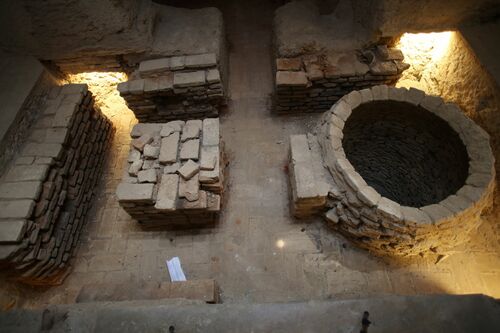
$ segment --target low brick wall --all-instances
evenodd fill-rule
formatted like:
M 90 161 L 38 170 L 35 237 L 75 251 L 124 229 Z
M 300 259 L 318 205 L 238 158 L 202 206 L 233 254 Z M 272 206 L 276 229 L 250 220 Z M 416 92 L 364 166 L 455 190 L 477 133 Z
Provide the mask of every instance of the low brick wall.
M 328 170 L 332 184 L 327 194 L 323 193 L 327 200 L 322 211 L 328 224 L 360 246 L 380 255 L 396 255 L 400 256 L 424 254 L 428 252 L 443 253 L 468 240 L 469 232 L 479 226 L 481 213 L 484 209 L 491 206 L 495 182 L 494 159 L 489 143 L 489 135 L 463 114 L 455 104 L 445 103 L 440 97 L 426 95 L 421 91 L 414 89 L 394 88 L 381 85 L 359 91 L 354 91 L 344 97 L 326 113 L 317 129 L 317 139 L 322 149 L 321 162 Z M 358 173 L 359 161 L 349 160 L 350 154 L 344 148 L 350 117 L 364 106 L 373 103 L 384 103 L 388 101 L 417 107 L 424 113 L 428 113 L 447 124 L 458 136 L 466 151 L 465 162 L 468 170 L 461 185 L 455 190 L 450 186 L 451 193 L 440 197 L 434 202 L 427 202 L 420 206 L 416 201 L 411 207 L 398 203 L 396 198 L 390 199 L 375 189 L 393 180 L 376 171 L 381 169 L 375 166 L 371 172 L 378 176 L 378 184 L 371 179 L 365 179 Z M 430 153 L 437 160 L 449 158 L 442 154 L 435 155 L 433 146 L 427 146 L 426 141 L 433 132 L 413 131 L 413 127 L 405 127 L 405 135 L 416 138 L 418 143 L 430 149 Z M 415 156 L 402 155 L 404 160 L 411 157 L 414 165 L 406 170 L 408 179 L 413 177 L 414 170 L 424 164 L 435 162 L 423 160 L 417 163 L 420 152 L 414 151 Z M 429 170 L 436 178 L 431 181 L 436 184 L 443 180 L 439 170 Z M 422 193 L 415 193 L 410 199 L 429 200 L 430 196 L 419 198 Z M 297 184 L 307 183 L 295 175 L 291 182 Z M 451 178 L 442 184 L 450 185 L 455 175 L 447 174 Z M 397 168 L 398 166 L 388 162 L 384 168 Z M 302 201 L 307 200 L 310 194 L 303 192 Z M 297 150 L 296 144 L 292 140 L 292 150 Z M 399 189 L 389 184 L 388 190 Z M 377 133 L 373 133 L 373 140 L 378 140 Z M 385 139 L 381 147 L 385 151 Z M 301 201 L 295 201 L 291 205 L 297 205 Z M 400 112 L 408 112 L 403 107 Z M 392 158 L 391 148 L 387 148 Z M 312 188 L 320 186 L 317 182 Z M 413 140 L 404 142 L 412 144 Z M 457 168 L 461 162 L 457 160 Z M 421 179 L 424 183 L 429 179 Z M 401 200 L 409 200 L 403 196 Z
M 283 114 L 294 113 L 323 112 L 329 109 L 333 103 L 349 92 L 383 84 L 388 85 L 394 85 L 401 76 L 402 72 L 410 66 L 403 62 L 404 57 L 401 51 L 396 49 L 388 49 L 385 45 L 381 45 L 361 52 L 356 51 L 331 54 L 306 55 L 294 58 L 280 58 L 276 60 L 276 68 L 274 106 L 275 112 Z
M 0 182 L 0 262 L 13 270 L 17 279 L 31 284 L 56 284 L 61 282 L 77 245 L 103 164 L 105 151 L 114 131 L 112 124 L 94 105 L 94 100 L 86 85 L 72 84 L 55 88 L 47 101 L 43 116 L 38 119 L 27 143 Z
M 137 71 L 132 74 L 131 80 L 118 85 L 118 90 L 140 122 L 162 122 L 177 119 L 197 119 L 218 116 L 218 107 L 225 102 L 223 86 L 218 62 L 215 54 L 179 56 L 142 61 Z
M 220 141 L 218 118 L 207 118 L 203 120 L 173 121 L 166 123 L 138 123 L 133 129 L 131 135 L 133 139 L 126 169 L 122 181 L 116 190 L 119 203 L 127 213 L 146 227 L 164 226 L 180 228 L 189 228 L 209 225 L 216 222 L 220 210 L 223 185 L 224 156 Z

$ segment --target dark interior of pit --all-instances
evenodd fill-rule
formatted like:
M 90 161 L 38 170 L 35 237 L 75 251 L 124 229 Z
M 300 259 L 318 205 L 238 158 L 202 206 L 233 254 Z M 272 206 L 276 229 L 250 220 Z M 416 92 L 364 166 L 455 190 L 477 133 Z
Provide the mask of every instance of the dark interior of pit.
M 438 202 L 455 193 L 464 185 L 468 172 L 468 156 L 464 145 L 456 132 L 443 120 L 424 109 L 404 102 L 386 101 L 366 103 L 356 108 L 345 124 L 344 131 L 343 146 L 348 159 L 365 181 L 383 196 L 406 206 L 419 207 Z

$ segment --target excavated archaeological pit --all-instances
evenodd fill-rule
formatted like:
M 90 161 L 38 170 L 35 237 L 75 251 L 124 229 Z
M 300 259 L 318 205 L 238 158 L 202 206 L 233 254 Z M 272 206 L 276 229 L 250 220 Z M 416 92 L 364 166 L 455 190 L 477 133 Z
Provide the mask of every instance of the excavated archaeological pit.
M 379 254 L 410 255 L 421 254 L 428 251 L 443 252 L 467 240 L 469 232 L 479 224 L 482 211 L 491 206 L 495 175 L 494 160 L 490 146 L 488 134 L 463 114 L 455 104 L 445 103 L 440 97 L 429 96 L 417 89 L 394 88 L 382 85 L 353 92 L 345 96 L 326 113 L 317 129 L 316 136 L 308 135 L 307 139 L 291 138 L 291 158 L 292 210 L 297 217 L 322 212 L 330 225 L 362 247 Z M 302 163 L 308 163 L 313 166 L 320 164 L 327 168 L 329 172 L 308 174 Z M 321 149 L 321 154 L 313 153 L 316 139 Z
M 363 179 L 381 195 L 402 205 L 413 207 L 420 207 L 439 202 L 458 191 L 465 183 L 468 171 L 468 158 L 466 150 L 458 135 L 445 121 L 417 106 L 402 102 L 386 101 L 382 102 L 378 101 L 361 105 L 352 112 L 344 127 L 342 144 L 347 158 Z

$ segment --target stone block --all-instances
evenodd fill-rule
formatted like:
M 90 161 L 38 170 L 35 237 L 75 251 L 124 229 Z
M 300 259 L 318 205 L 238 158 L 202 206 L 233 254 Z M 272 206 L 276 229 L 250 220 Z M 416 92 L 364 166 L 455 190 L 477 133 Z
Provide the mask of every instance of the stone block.
M 205 53 L 207 54 L 192 55 L 186 56 L 185 59 L 185 67 L 188 68 L 199 68 L 216 66 L 217 65 L 217 61 L 216 56 L 214 53 Z
M 154 199 L 154 184 L 140 184 L 120 183 L 117 188 L 116 194 L 119 202 L 143 202 L 147 203 L 148 202 L 152 203 Z
M 191 178 L 196 174 L 197 174 L 200 169 L 200 165 L 192 160 L 189 160 L 183 164 L 178 170 L 178 172 L 183 178 L 187 180 Z
M 193 201 L 189 201 L 184 199 L 181 201 L 180 208 L 183 209 L 187 210 L 206 209 L 208 208 L 208 199 L 207 192 L 202 190 L 200 190 L 198 195 L 198 199 Z
M 184 198 L 189 201 L 195 201 L 199 199 L 199 193 L 200 187 L 199 178 L 199 174 L 195 174 L 195 175 L 189 178 L 184 179 L 183 177 L 180 177 L 179 182 L 179 192 L 178 190 L 179 197 Z
M 54 117 L 53 118 L 51 126 L 54 127 L 69 127 L 70 123 L 71 120 L 73 116 L 78 109 L 78 104 L 74 103 L 62 103 L 58 108 Z
M 132 138 L 137 138 L 142 136 L 143 135 L 148 134 L 153 137 L 159 134 L 162 128 L 163 127 L 159 124 L 153 123 L 137 123 L 132 129 L 131 134 L 130 134 Z
M 144 147 L 143 152 L 144 158 L 147 159 L 156 159 L 159 157 L 160 151 L 160 147 L 151 145 L 152 144 L 146 144 Z
M 302 67 L 302 61 L 300 57 L 296 57 L 298 58 L 280 58 L 276 59 L 276 65 L 277 71 L 300 71 Z
M 202 170 L 214 170 L 218 162 L 220 152 L 219 151 L 219 146 L 203 146 L 201 147 L 200 168 Z
M 181 141 L 184 142 L 191 139 L 198 139 L 202 128 L 202 121 L 200 120 L 187 120 L 182 130 Z
M 141 183 L 156 183 L 157 179 L 157 174 L 156 169 L 152 168 L 153 169 L 142 170 L 137 173 L 138 182 Z
M 10 169 L 6 176 L 5 181 L 11 182 L 32 181 L 43 181 L 46 177 L 49 169 L 49 165 L 32 165 L 26 166 L 20 165 L 22 166 L 16 166 Z
M 370 64 L 369 69 L 370 67 L 370 72 L 374 75 L 395 75 L 398 73 L 398 69 L 395 63 L 391 61 L 376 61 L 372 64 Z
M 345 122 L 348 119 L 352 112 L 353 107 L 348 103 L 343 100 L 338 101 L 333 107 L 333 113 Z M 362 96 L 359 94 L 358 92 L 359 96 Z
M 184 68 L 185 66 L 185 56 L 176 56 L 170 58 L 170 66 L 172 70 L 180 70 Z
M 432 204 L 420 208 L 420 210 L 427 214 L 431 219 L 432 219 L 433 223 L 440 223 L 453 216 L 453 212 L 451 211 L 447 208 L 439 204 Z
M 144 161 L 139 159 L 131 163 L 131 164 L 128 170 L 128 174 L 131 176 L 137 176 L 139 171 L 141 170 L 144 162 L 142 162 Z
M 219 145 L 220 137 L 220 130 L 219 119 L 217 118 L 208 118 L 203 120 L 203 134 L 202 145 L 204 146 Z
M 179 183 L 179 176 L 175 174 L 163 174 L 160 183 L 158 187 L 158 192 L 155 206 L 154 207 L 159 210 L 172 211 L 176 209 L 177 196 Z
M 200 141 L 199 139 L 192 139 L 194 140 L 189 140 L 183 143 L 182 144 L 180 152 L 180 159 L 183 160 L 189 160 L 187 159 L 197 160 L 199 159 Z
M 67 141 L 69 131 L 68 128 L 62 127 L 60 128 L 50 128 L 46 130 L 45 143 L 63 144 Z
M 132 80 L 127 83 L 129 83 L 128 88 L 130 94 L 135 95 L 142 95 L 144 92 L 145 79 L 139 79 L 137 80 Z
M 148 77 L 155 74 L 161 74 L 166 72 L 170 70 L 170 58 L 158 58 L 160 59 L 155 59 L 143 61 L 139 64 L 139 70 L 138 68 L 139 75 L 143 78 Z
M 291 148 L 290 152 L 293 163 L 301 163 L 299 162 L 309 163 L 312 158 L 311 153 L 306 135 L 290 135 L 290 148 Z
M 381 198 L 381 195 L 370 186 L 365 186 L 360 188 L 358 192 L 356 193 L 358 198 L 363 202 L 369 206 L 372 207 L 376 206 Z
M 132 163 L 137 161 L 141 159 L 141 152 L 135 149 L 131 149 L 131 151 L 129 153 L 127 160 L 130 163 Z
M 35 206 L 35 201 L 26 199 L 21 199 L 19 200 L 15 200 L 3 201 L 5 200 L 0 201 L 0 219 L 26 219 L 30 218 Z
M 178 163 L 168 164 L 170 165 L 165 165 L 164 170 L 163 168 L 163 173 L 166 174 L 170 174 L 177 173 L 177 172 L 180 167 L 180 163 L 176 162 Z
M 174 89 L 175 88 L 190 87 L 201 86 L 206 83 L 205 71 L 196 71 L 194 72 L 178 72 L 174 73 L 173 84 Z
M 148 133 L 141 135 L 139 138 L 133 139 L 131 143 L 133 147 L 142 152 L 145 146 L 153 141 L 153 137 L 151 134 Z
M 16 243 L 20 242 L 23 238 L 26 228 L 27 224 L 27 220 L 0 220 L 0 244 L 12 243 Z
M 378 210 L 382 215 L 394 220 L 398 221 L 402 220 L 401 206 L 397 203 L 387 198 L 383 197 L 382 196 L 377 205 Z
M 206 77 L 207 82 L 211 84 L 213 83 L 217 83 L 221 82 L 221 80 L 220 73 L 218 69 L 209 69 L 211 70 L 207 70 Z
M 160 151 L 159 158 L 159 162 L 163 164 L 169 163 L 173 163 L 177 161 L 177 158 L 179 142 L 180 137 L 179 132 L 173 132 L 170 136 L 162 138 L 161 141 Z
M 276 85 L 279 86 L 303 87 L 306 87 L 309 83 L 309 82 L 305 73 L 305 72 L 300 71 L 296 72 L 290 71 L 278 71 L 276 74 Z
M 87 84 L 68 84 L 64 85 L 61 89 L 60 94 L 68 95 L 73 94 L 78 94 L 83 95 L 87 94 L 88 90 L 88 88 Z
M 433 222 L 432 221 L 428 215 L 421 210 L 417 208 L 404 206 L 401 206 L 401 210 L 403 217 L 404 222 L 411 223 L 416 223 L 421 225 L 425 224 L 429 224 Z
M 37 200 L 41 192 L 42 186 L 42 181 L 28 181 L 26 182 L 4 183 L 0 183 L 0 199 L 28 199 Z
M 58 158 L 62 151 L 62 145 L 54 143 L 28 143 L 24 148 L 21 155 L 28 156 L 34 156 L 49 157 Z

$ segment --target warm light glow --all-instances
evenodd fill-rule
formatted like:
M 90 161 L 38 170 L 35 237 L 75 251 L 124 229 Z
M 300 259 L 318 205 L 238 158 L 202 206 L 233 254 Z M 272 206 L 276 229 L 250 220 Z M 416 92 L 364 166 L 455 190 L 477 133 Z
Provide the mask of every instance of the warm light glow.
M 425 59 L 429 61 L 435 62 L 440 60 L 445 55 L 447 51 L 454 32 L 450 31 L 445 32 L 427 33 L 418 33 L 414 34 L 410 33 L 405 33 L 401 38 L 397 47 L 400 48 L 405 56 L 406 61 L 415 58 Z
M 285 244 L 284 240 L 280 239 L 276 242 L 276 246 L 281 249 L 285 246 Z
M 94 96 L 96 105 L 99 106 L 103 113 L 107 116 L 114 122 L 116 127 L 121 122 L 123 122 L 123 126 L 127 127 L 135 118 L 131 110 L 129 110 L 124 100 L 119 94 L 116 86 L 121 82 L 127 81 L 128 77 L 126 73 L 120 72 L 83 72 L 76 74 L 71 74 L 67 76 L 67 83 L 86 83 Z
M 449 57 L 450 50 L 453 49 L 453 42 L 456 32 L 450 31 L 445 32 L 425 33 L 405 33 L 400 39 L 397 48 L 401 49 L 405 57 L 404 61 L 410 65 L 409 69 L 403 72 L 402 76 L 396 85 L 399 87 L 414 87 L 423 90 L 428 93 L 436 93 L 430 88 L 433 86 L 432 79 L 435 72 L 436 74 Z

